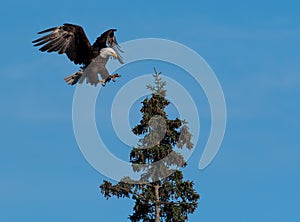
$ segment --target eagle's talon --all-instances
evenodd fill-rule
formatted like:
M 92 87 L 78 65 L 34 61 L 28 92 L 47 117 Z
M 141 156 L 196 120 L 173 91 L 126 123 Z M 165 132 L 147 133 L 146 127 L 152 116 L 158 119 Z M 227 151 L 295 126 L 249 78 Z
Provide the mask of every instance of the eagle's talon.
M 103 79 L 99 81 L 102 86 L 105 86 L 106 84 L 106 80 Z
M 116 78 L 118 78 L 122 76 L 117 73 L 112 75 L 111 74 L 111 79 L 114 83 L 116 80 Z

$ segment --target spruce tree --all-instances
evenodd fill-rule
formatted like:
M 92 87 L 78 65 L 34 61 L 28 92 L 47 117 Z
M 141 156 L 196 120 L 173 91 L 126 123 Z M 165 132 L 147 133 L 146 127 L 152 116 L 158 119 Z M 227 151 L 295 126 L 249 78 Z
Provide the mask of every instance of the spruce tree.
M 107 199 L 113 196 L 120 198 L 132 198 L 135 202 L 133 214 L 128 217 L 133 222 L 138 222 L 142 221 L 157 222 L 163 221 L 170 222 L 182 222 L 187 221 L 189 214 L 194 212 L 198 205 L 199 194 L 195 191 L 193 182 L 188 180 L 184 181 L 182 172 L 177 168 L 184 167 L 187 165 L 182 155 L 174 151 L 174 147 L 192 149 L 193 145 L 191 141 L 191 136 L 186 122 L 177 118 L 173 120 L 168 119 L 165 109 L 170 103 L 166 98 L 166 82 L 161 79 L 161 74 L 155 70 L 154 78 L 155 82 L 154 86 L 148 84 L 147 88 L 152 91 L 151 97 L 143 100 L 141 109 L 142 117 L 140 123 L 131 130 L 135 135 L 142 136 L 137 146 L 133 148 L 130 154 L 130 160 L 134 171 L 140 173 L 140 180 L 134 180 L 128 177 L 124 177 L 120 182 L 115 185 L 108 181 L 104 181 L 100 188 L 102 193 Z

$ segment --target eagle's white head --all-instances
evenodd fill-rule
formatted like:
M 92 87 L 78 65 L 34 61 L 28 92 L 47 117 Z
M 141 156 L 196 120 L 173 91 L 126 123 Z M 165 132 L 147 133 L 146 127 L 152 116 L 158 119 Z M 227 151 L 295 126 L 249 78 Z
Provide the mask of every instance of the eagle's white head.
M 118 58 L 118 54 L 116 53 L 114 49 L 108 47 L 106 48 L 102 48 L 100 51 L 100 56 L 103 58 L 109 58 L 107 57 L 113 56 L 114 58 Z

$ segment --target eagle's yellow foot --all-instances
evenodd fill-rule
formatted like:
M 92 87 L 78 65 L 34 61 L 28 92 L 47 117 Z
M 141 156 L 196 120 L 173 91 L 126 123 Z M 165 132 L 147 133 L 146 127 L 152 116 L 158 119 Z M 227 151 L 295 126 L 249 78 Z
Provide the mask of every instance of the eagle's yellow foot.
M 106 84 L 106 79 L 103 79 L 99 81 L 102 86 L 105 86 Z
M 110 76 L 112 81 L 114 82 L 117 80 L 115 79 L 121 77 L 121 75 L 117 73 L 115 74 L 114 74 Z
M 105 79 L 103 79 L 99 81 L 103 87 L 104 86 L 105 86 L 107 82 L 110 82 L 112 80 L 114 82 L 117 80 L 115 79 L 122 76 L 118 74 L 112 74 L 114 75 L 110 75 Z

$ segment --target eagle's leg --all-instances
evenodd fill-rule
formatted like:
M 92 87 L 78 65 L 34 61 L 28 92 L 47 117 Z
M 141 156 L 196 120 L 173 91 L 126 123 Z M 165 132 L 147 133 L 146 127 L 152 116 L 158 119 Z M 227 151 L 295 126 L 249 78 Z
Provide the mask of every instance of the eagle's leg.
M 106 84 L 106 79 L 102 79 L 99 81 L 102 86 L 105 86 Z
M 110 76 L 112 81 L 114 82 L 117 80 L 115 79 L 121 77 L 121 75 L 117 73 L 114 74 Z
M 110 75 L 105 79 L 103 79 L 99 81 L 102 86 L 105 86 L 106 84 L 107 83 L 111 81 L 111 79 L 114 83 L 116 80 L 115 79 L 119 77 L 121 77 L 121 75 L 120 75 L 116 73 L 117 74 Z

